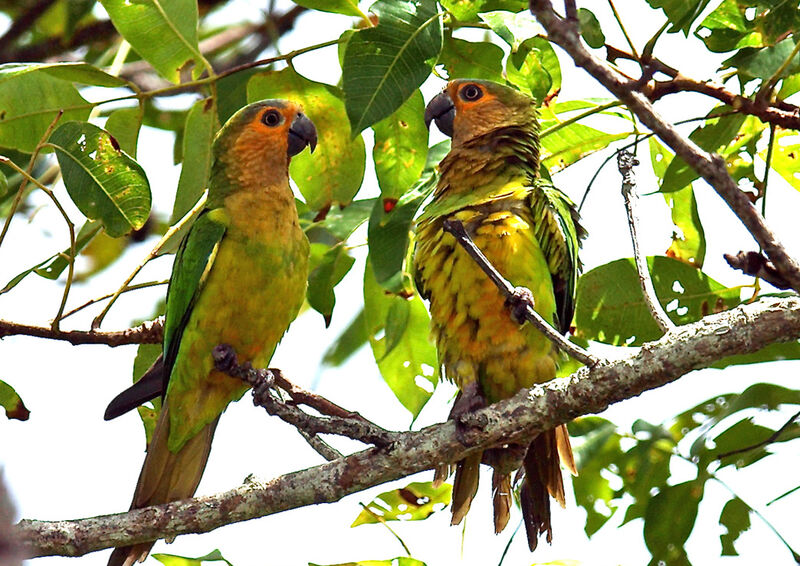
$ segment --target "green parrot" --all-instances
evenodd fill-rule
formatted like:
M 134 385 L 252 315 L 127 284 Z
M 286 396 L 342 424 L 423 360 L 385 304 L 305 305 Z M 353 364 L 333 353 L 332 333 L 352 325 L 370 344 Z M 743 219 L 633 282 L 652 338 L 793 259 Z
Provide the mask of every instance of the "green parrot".
M 531 325 L 519 325 L 511 319 L 499 290 L 442 226 L 444 219 L 458 219 L 487 258 L 513 285 L 530 288 L 538 314 L 566 334 L 572 321 L 575 286 L 579 269 L 578 250 L 585 234 L 574 206 L 568 197 L 540 176 L 540 141 L 535 100 L 509 87 L 489 81 L 462 79 L 449 82 L 445 90 L 429 103 L 424 117 L 428 126 L 434 120 L 441 131 L 452 138 L 451 150 L 439 165 L 439 180 L 431 201 L 417 221 L 414 261 L 417 285 L 422 296 L 430 300 L 431 330 L 446 376 L 460 388 L 450 417 L 511 397 L 521 389 L 553 379 L 561 357 L 550 341 Z M 511 445 L 473 454 L 456 464 L 452 504 L 452 525 L 462 522 L 477 491 L 480 462 L 493 466 L 493 495 L 495 532 L 500 533 L 508 521 L 512 498 L 511 473 L 522 466 L 521 504 L 530 549 L 534 551 L 541 533 L 552 539 L 548 493 L 564 506 L 564 487 L 559 461 L 575 474 L 574 461 L 565 425 L 538 434 L 527 447 Z M 441 481 L 448 475 L 448 467 L 438 468 L 435 481 Z
M 113 400 L 106 411 L 107 421 L 165 392 L 161 411 L 142 467 L 131 509 L 188 498 L 194 494 L 205 467 L 217 421 L 229 403 L 242 397 L 248 386 L 244 382 L 216 371 L 211 350 L 221 343 L 232 345 L 241 361 L 249 361 L 256 367 L 267 367 L 277 345 L 304 301 L 308 271 L 309 243 L 300 225 L 288 174 L 289 159 L 308 145 L 313 152 L 317 139 L 315 127 L 298 104 L 283 100 L 266 100 L 248 105 L 232 116 L 215 137 L 207 203 L 182 242 L 176 256 L 168 290 L 162 356 L 140 381 Z M 146 559 L 153 541 L 115 549 L 109 561 L 109 566 L 127 565 Z

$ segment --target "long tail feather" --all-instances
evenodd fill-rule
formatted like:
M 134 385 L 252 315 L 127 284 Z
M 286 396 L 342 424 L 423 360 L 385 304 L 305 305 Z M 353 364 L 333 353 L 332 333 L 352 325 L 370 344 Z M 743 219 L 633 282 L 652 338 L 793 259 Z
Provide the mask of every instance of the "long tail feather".
M 477 491 L 482 454 L 479 452 L 469 456 L 457 463 L 453 487 L 452 506 L 452 515 L 451 524 L 454 525 L 460 524 L 464 517 L 468 512 L 472 501 Z

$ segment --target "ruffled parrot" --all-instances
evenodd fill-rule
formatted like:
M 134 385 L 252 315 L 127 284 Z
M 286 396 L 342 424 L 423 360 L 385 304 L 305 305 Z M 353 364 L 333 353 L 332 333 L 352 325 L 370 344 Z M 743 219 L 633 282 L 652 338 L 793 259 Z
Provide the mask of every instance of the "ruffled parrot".
M 133 497 L 132 509 L 191 497 L 197 488 L 208 458 L 214 431 L 220 416 L 230 402 L 241 398 L 248 386 L 214 369 L 212 348 L 223 343 L 233 346 L 240 360 L 250 361 L 254 367 L 266 367 L 277 345 L 304 302 L 308 269 L 309 243 L 300 225 L 288 174 L 290 158 L 308 146 L 312 152 L 317 142 L 316 128 L 298 104 L 283 100 L 265 100 L 241 108 L 221 129 L 213 141 L 213 163 L 208 184 L 207 203 L 182 242 L 176 256 L 168 290 L 162 356 L 140 381 L 113 400 L 106 411 L 106 419 L 113 418 L 165 392 L 162 406 Z M 112 566 L 145 560 L 153 541 L 115 549 L 108 563 Z
M 447 377 L 460 388 L 450 417 L 511 397 L 520 390 L 554 378 L 561 357 L 550 341 L 531 325 L 520 326 L 511 317 L 499 290 L 442 226 L 446 219 L 458 219 L 487 258 L 513 285 L 528 287 L 534 296 L 536 311 L 564 334 L 571 326 L 576 279 L 579 270 L 578 249 L 585 234 L 571 199 L 540 176 L 540 145 L 536 103 L 532 98 L 509 87 L 486 80 L 454 80 L 426 106 L 425 123 L 435 122 L 441 131 L 452 138 L 451 150 L 439 165 L 439 179 L 431 201 L 416 223 L 415 278 L 421 295 L 430 301 L 431 333 Z M 540 533 L 552 540 L 548 494 L 564 506 L 564 487 L 559 461 L 574 474 L 575 466 L 565 425 L 538 434 L 527 446 L 509 446 L 471 455 L 456 464 L 452 501 L 452 525 L 462 521 L 477 491 L 481 460 L 493 466 L 494 529 L 498 534 L 508 522 L 512 498 L 511 473 L 522 465 L 524 479 L 521 490 L 521 504 L 530 550 L 535 549 Z M 447 466 L 437 470 L 436 481 L 442 481 L 448 474 Z

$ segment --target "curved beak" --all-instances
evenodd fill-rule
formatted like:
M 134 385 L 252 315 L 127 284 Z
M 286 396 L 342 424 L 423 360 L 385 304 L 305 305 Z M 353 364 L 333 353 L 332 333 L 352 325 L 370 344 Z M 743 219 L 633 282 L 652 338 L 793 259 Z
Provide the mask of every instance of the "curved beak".
M 427 106 L 424 117 L 426 125 L 429 129 L 431 121 L 434 121 L 441 132 L 450 137 L 453 137 L 453 122 L 455 115 L 455 108 L 452 100 L 446 90 L 444 91 L 431 100 Z
M 312 121 L 302 113 L 298 112 L 289 129 L 288 144 L 288 155 L 291 157 L 301 152 L 308 145 L 312 154 L 317 144 L 317 134 L 316 129 Z

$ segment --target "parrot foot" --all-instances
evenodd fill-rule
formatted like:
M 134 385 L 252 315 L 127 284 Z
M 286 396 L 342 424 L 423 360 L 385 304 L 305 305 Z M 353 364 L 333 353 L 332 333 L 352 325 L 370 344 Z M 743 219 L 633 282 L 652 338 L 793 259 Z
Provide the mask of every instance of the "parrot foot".
M 505 305 L 510 308 L 512 317 L 519 325 L 524 324 L 528 318 L 528 312 L 534 308 L 535 302 L 532 292 L 527 287 L 515 287 L 511 293 L 507 297 L 505 301 Z
M 455 420 L 460 441 L 464 444 L 469 444 L 468 436 L 468 432 L 473 429 L 482 430 L 488 423 L 486 416 L 477 414 L 476 411 L 480 409 L 485 408 L 487 404 L 480 387 L 476 381 L 463 386 L 457 397 L 450 414 L 450 418 Z

